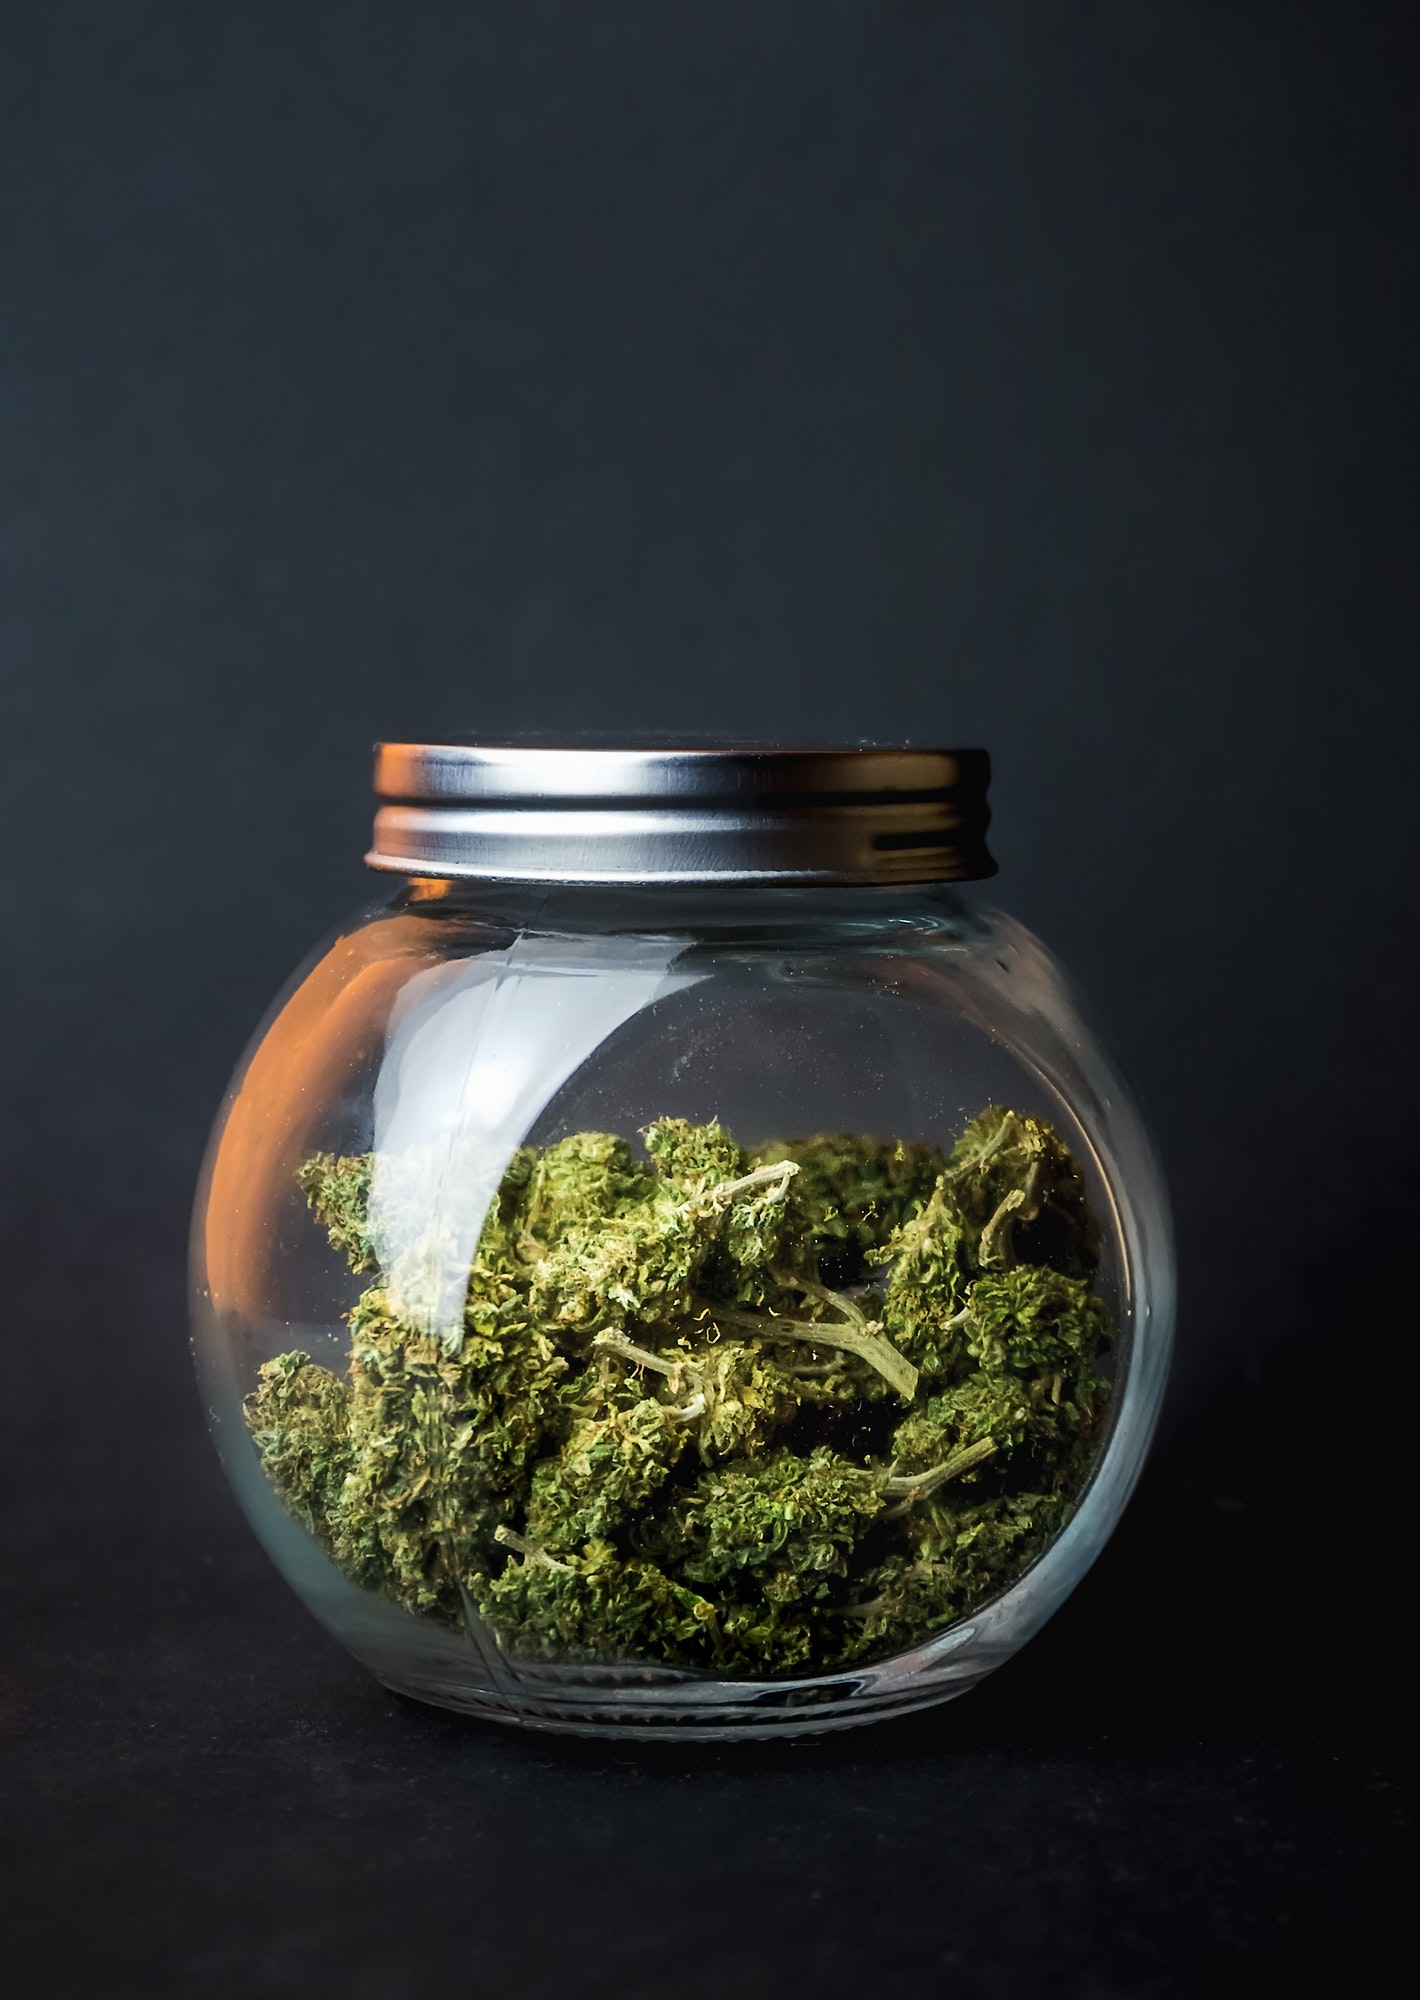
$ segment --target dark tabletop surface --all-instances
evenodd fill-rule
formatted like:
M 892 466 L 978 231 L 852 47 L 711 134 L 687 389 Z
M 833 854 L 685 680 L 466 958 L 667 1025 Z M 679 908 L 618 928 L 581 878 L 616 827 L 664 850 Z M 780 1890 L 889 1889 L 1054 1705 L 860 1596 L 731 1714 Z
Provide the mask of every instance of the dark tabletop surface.
M 2 1823 L 6 1958 L 30 1996 L 346 1995 L 395 2000 L 444 1989 L 621 1996 L 824 1993 L 1108 1996 L 1358 1989 L 1378 1971 L 1401 1923 L 1404 1695 L 1383 1525 L 1404 1491 L 1402 1424 L 1379 1397 L 1359 1438 L 1318 1414 L 1305 1350 L 1159 1454 L 1122 1529 L 1068 1606 L 1019 1658 L 958 1703 L 879 1728 L 785 1746 L 642 1748 L 504 1731 L 405 1703 L 383 1691 L 309 1619 L 251 1540 L 225 1491 L 186 1378 L 179 1294 L 169 1278 L 140 1274 L 117 1296 L 105 1271 L 74 1269 L 47 1282 L 52 1339 L 6 1368 L 6 1405 L 40 1394 L 54 1428 L 5 1446 L 21 1507 L 9 1521 L 15 1597 L 2 1664 L 10 1768 Z M 94 1315 L 116 1355 L 148 1354 L 138 1377 L 97 1396 L 66 1360 L 65 1317 Z M 1364 1497 L 1341 1504 L 1338 1470 L 1360 1450 L 1369 1468 Z M 1378 1316 L 1406 1302 L 1376 1295 Z

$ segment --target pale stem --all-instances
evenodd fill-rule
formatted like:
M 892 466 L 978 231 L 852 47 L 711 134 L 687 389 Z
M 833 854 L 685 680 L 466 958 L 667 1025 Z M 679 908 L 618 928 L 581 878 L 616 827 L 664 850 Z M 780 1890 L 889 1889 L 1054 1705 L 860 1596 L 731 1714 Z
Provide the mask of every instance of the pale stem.
M 918 1371 L 881 1332 L 879 1322 L 866 1322 L 856 1313 L 856 1324 L 842 1325 L 753 1312 L 714 1305 L 706 1308 L 711 1317 L 752 1330 L 762 1338 L 806 1341 L 857 1355 L 875 1369 L 910 1403 L 916 1395 Z M 796 1287 L 802 1288 L 800 1280 L 793 1280 Z M 836 1301 L 837 1294 L 827 1294 Z
M 856 1355 L 878 1371 L 909 1404 L 916 1395 L 919 1371 L 874 1327 L 853 1328 L 828 1324 L 766 1317 L 760 1327 L 761 1337 L 808 1341 L 812 1344 L 836 1348 Z
M 557 1571 L 571 1573 L 570 1566 L 554 1558 L 538 1545 L 503 1525 L 499 1525 L 494 1531 L 494 1539 L 503 1545 L 542 1565 Z
M 980 1260 L 983 1265 L 989 1262 L 994 1255 L 994 1236 L 1012 1213 L 1023 1206 L 1026 1197 L 1021 1189 L 1014 1189 L 1004 1197 L 981 1232 L 979 1251 Z
M 777 1180 L 780 1184 L 778 1192 L 781 1196 L 787 1193 L 789 1182 L 801 1170 L 798 1163 L 785 1160 L 755 1170 L 737 1179 L 720 1183 L 683 1205 L 687 1210 L 708 1202 L 715 1207 L 723 1207 L 745 1193 L 760 1187 L 768 1187 Z
M 943 1178 L 955 1180 L 972 1171 L 977 1170 L 984 1166 L 1005 1143 L 1008 1135 L 1012 1130 L 1012 1121 L 1007 1117 L 1001 1123 L 989 1144 L 954 1167 L 946 1167 Z
M 669 1378 L 678 1378 L 685 1365 L 685 1357 L 672 1362 L 667 1362 L 663 1356 L 633 1343 L 625 1336 L 616 1331 L 608 1330 L 594 1336 L 592 1345 L 665 1375 Z
M 722 1323 L 759 1333 L 768 1325 L 776 1323 L 771 1316 L 746 1309 L 717 1304 L 703 1306 L 697 1317 L 697 1324 L 707 1318 L 714 1323 Z
M 984 1463 L 995 1455 L 998 1446 L 987 1438 L 958 1451 L 936 1466 L 915 1475 L 892 1475 L 882 1482 L 881 1490 L 886 1496 L 906 1496 L 902 1507 L 890 1510 L 883 1518 L 895 1518 L 916 1502 L 949 1481 Z
M 783 1273 L 776 1270 L 772 1272 L 775 1282 L 789 1289 L 796 1289 L 804 1294 L 836 1309 L 848 1319 L 850 1323 L 861 1327 L 868 1324 L 865 1316 L 855 1302 L 843 1294 L 804 1278 Z

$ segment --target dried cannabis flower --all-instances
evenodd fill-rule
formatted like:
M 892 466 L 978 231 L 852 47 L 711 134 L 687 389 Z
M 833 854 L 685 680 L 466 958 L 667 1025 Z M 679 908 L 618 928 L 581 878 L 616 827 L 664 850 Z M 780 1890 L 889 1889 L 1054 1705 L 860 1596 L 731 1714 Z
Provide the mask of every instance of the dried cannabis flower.
M 736 1674 L 813 1671 L 906 1649 L 1009 1583 L 1065 1523 L 1094 1457 L 1109 1387 L 1097 1368 L 1110 1336 L 1104 1308 L 1091 1289 L 1099 1242 L 1076 1162 L 1044 1120 L 989 1106 L 945 1156 L 934 1146 L 837 1134 L 743 1149 L 720 1125 L 662 1118 L 644 1131 L 644 1159 L 620 1136 L 585 1132 L 515 1155 L 481 1232 L 454 1347 L 399 1317 L 367 1221 L 373 1159 L 316 1154 L 297 1176 L 315 1217 L 355 1272 L 378 1274 L 350 1314 L 351 1352 L 343 1380 L 296 1352 L 266 1363 L 245 1413 L 269 1480 L 347 1576 L 415 1610 L 457 1623 L 477 1611 L 510 1654 L 564 1661 L 643 1659 Z

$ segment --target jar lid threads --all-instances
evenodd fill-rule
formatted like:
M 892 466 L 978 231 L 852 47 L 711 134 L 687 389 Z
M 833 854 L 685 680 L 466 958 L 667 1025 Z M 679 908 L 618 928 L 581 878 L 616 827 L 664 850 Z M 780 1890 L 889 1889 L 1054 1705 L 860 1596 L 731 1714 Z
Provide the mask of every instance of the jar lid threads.
M 401 874 L 614 884 L 760 881 L 811 884 L 886 884 L 983 879 L 997 872 L 985 843 L 990 759 L 981 749 L 932 750 L 873 747 L 815 749 L 531 747 L 452 743 L 380 743 L 376 748 L 375 789 L 379 804 L 368 865 Z

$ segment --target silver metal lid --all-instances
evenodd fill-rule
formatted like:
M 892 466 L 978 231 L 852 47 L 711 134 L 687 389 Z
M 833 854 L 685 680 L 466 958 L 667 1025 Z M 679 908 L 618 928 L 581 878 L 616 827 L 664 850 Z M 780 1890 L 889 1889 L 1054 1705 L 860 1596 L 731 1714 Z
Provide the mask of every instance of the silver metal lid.
M 458 743 L 377 745 L 374 787 L 379 801 L 369 866 L 409 875 L 613 884 L 754 881 L 849 884 L 976 880 L 996 873 L 985 844 L 989 758 L 981 749 L 550 748 L 500 747 Z

